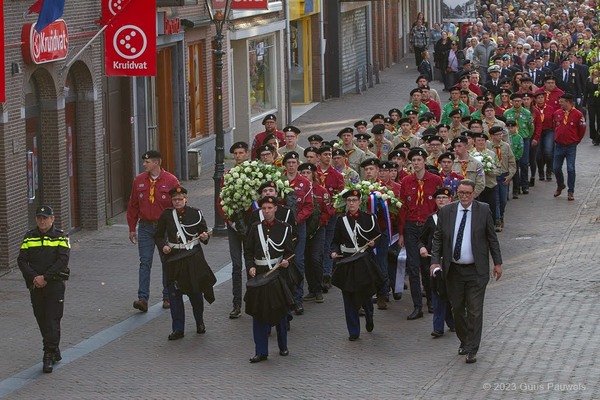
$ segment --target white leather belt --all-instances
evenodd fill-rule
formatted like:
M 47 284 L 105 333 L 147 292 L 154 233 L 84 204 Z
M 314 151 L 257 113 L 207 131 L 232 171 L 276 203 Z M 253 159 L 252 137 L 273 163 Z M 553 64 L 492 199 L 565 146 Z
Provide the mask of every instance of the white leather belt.
M 191 250 L 191 249 L 200 244 L 200 242 L 196 240 L 196 241 L 186 244 L 177 244 L 169 242 L 168 245 L 173 249 Z
M 352 247 L 347 247 L 343 245 L 340 245 L 340 248 L 343 253 L 350 253 L 352 254 L 356 252 L 357 250 L 356 248 Z
M 276 265 L 277 263 L 281 261 L 282 257 L 280 257 L 274 260 L 271 260 L 271 263 L 270 263 L 265 259 L 255 259 L 255 265 L 260 266 L 267 266 L 272 267 Z

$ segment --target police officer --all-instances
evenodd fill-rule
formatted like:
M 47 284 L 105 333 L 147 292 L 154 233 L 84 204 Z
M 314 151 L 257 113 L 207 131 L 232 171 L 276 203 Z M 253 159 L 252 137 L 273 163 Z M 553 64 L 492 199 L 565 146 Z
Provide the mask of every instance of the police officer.
M 68 237 L 64 232 L 54 226 L 54 214 L 51 206 L 41 206 L 36 211 L 36 223 L 37 227 L 28 231 L 23 240 L 17 262 L 29 290 L 34 314 L 43 338 L 43 372 L 51 373 L 55 363 L 61 360 L 59 345 L 61 332 L 60 323 L 63 315 L 65 286 L 64 281 L 68 279 L 69 273 L 68 265 L 70 252 L 70 245 Z

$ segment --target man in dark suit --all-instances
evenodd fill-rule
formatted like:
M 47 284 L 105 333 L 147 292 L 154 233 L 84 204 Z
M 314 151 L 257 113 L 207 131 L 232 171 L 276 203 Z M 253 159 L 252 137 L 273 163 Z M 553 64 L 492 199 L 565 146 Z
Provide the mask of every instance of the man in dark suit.
M 582 95 L 583 91 L 581 84 L 581 79 L 580 72 L 576 69 L 571 67 L 570 59 L 564 58 L 561 62 L 561 67 L 553 72 L 556 79 L 556 84 L 558 88 L 562 90 L 566 93 L 570 93 L 577 98 Z
M 456 327 L 457 335 L 461 343 L 458 351 L 459 355 L 466 355 L 466 363 L 475 363 L 481 339 L 482 331 L 484 295 L 489 278 L 489 254 L 491 253 L 494 264 L 493 275 L 497 281 L 502 275 L 502 261 L 499 243 L 495 231 L 493 219 L 488 204 L 474 200 L 475 182 L 465 179 L 460 182 L 457 189 L 459 200 L 441 209 L 438 214 L 439 218 L 433 240 L 431 271 L 441 267 L 446 280 L 448 297 L 452 306 Z

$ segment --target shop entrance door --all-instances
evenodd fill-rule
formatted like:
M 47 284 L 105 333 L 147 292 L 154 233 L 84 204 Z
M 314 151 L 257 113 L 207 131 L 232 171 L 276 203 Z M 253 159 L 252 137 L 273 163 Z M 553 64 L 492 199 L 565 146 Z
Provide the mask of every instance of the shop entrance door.
M 310 18 L 295 20 L 290 22 L 291 72 L 290 73 L 291 83 L 291 102 L 295 104 L 307 104 L 312 102 L 312 67 L 311 63 L 312 57 L 311 34 Z

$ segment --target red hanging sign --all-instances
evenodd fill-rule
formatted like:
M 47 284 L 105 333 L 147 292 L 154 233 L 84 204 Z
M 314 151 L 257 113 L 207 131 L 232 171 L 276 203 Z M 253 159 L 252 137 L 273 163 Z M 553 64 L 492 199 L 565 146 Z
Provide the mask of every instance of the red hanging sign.
M 25 63 L 32 64 L 41 64 L 66 59 L 68 52 L 68 31 L 67 26 L 64 20 L 58 19 L 47 26 L 39 32 L 35 29 L 37 23 L 29 23 L 24 25 L 22 29 L 22 55 Z
M 107 25 L 105 32 L 105 75 L 110 76 L 156 76 L 156 7 L 155 0 L 102 0 L 102 15 L 103 23 Z
M 235 10 L 250 9 L 268 9 L 268 0 L 232 0 L 231 8 Z

